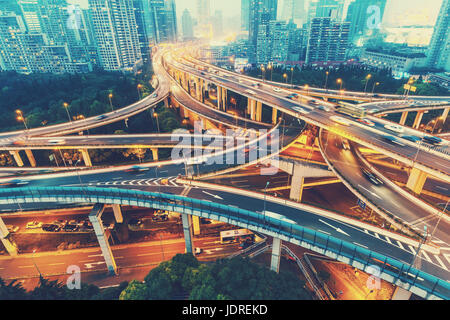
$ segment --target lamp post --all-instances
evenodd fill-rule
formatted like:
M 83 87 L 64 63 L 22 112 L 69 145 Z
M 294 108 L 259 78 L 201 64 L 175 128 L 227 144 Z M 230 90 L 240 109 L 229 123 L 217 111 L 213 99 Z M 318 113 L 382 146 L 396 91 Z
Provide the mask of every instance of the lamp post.
M 69 108 L 69 104 L 65 102 L 63 103 L 63 107 L 64 107 L 66 111 L 70 122 L 72 122 L 72 121 L 68 108 Z
M 444 209 L 440 215 L 438 220 L 430 236 L 430 238 L 432 238 L 442 218 L 442 216 L 446 213 L 448 205 L 450 201 L 450 198 L 446 203 L 445 207 L 444 208 Z
M 263 213 L 264 217 L 263 220 L 265 224 L 265 220 L 266 204 L 266 190 L 269 185 L 270 182 L 268 180 L 264 189 L 264 208 Z
M 114 108 L 112 102 L 113 94 L 111 93 L 110 92 L 108 96 L 110 104 L 112 111 L 114 111 Z
M 269 69 L 271 73 L 271 77 L 270 78 L 272 82 L 273 67 L 271 63 L 270 63 L 267 68 Z
M 293 88 L 293 73 L 294 69 L 295 68 L 291 67 L 291 88 Z
M 367 86 L 369 81 L 372 76 L 373 75 L 369 74 L 366 76 L 366 80 L 364 92 L 365 94 L 367 90 Z
M 26 120 L 21 110 L 16 110 L 17 118 L 17 120 L 23 122 L 24 125 L 26 130 L 28 131 L 29 130 L 27 124 L 26 125 Z
M 33 252 L 33 254 L 31 255 L 33 263 L 35 267 L 39 274 L 40 278 L 43 278 L 42 274 L 39 269 L 35 261 L 34 256 L 34 255 L 36 251 L 36 249 L 34 249 Z
M 307 95 L 308 95 L 309 91 L 309 85 L 307 84 L 305 84 L 304 87 L 305 90 Z
M 141 94 L 142 96 L 141 90 L 143 86 L 141 85 L 143 84 L 138 84 L 137 87 L 139 99 L 140 100 L 142 99 Z
M 265 69 L 263 65 L 261 65 L 261 70 L 262 74 L 263 82 L 265 82 Z
M 338 82 L 336 83 L 340 85 L 340 91 L 342 91 L 342 87 L 343 83 L 342 79 L 338 78 L 340 79 L 335 80 Z
M 283 77 L 285 79 L 286 85 L 287 83 L 287 74 L 285 73 L 284 72 Z
M 153 116 L 156 118 L 157 122 L 158 133 L 160 133 L 160 129 L 159 124 L 158 114 L 155 112 L 154 111 Z
M 325 81 L 324 90 L 325 88 L 327 92 L 328 91 L 327 87 L 329 74 L 329 71 L 326 71 L 326 77 Z

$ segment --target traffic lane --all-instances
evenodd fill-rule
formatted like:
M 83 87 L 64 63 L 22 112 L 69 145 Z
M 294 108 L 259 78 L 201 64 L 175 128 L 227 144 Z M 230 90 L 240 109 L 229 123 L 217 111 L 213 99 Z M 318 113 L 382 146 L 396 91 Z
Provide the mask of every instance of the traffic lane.
M 421 219 L 429 218 L 437 215 L 431 213 L 419 207 L 413 202 L 402 196 L 389 186 L 385 184 L 376 186 L 365 177 L 361 170 L 364 166 L 353 151 L 340 149 L 336 144 L 337 136 L 333 135 L 329 140 L 327 148 L 324 148 L 324 152 L 330 162 L 352 185 L 372 203 L 399 218 L 409 223 L 412 223 Z M 434 234 L 436 238 L 449 244 L 450 242 L 450 235 L 447 233 L 450 227 L 446 221 L 442 221 L 439 225 Z M 422 230 L 425 224 L 430 231 L 434 229 L 436 224 L 432 221 L 421 222 Z

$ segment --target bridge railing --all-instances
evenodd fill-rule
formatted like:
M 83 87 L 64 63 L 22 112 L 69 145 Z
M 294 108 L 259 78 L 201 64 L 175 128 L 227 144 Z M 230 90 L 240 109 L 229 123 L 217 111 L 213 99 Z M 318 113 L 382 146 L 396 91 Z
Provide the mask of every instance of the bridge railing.
M 0 189 L 0 204 L 52 202 L 64 202 L 73 203 L 80 202 L 131 205 L 158 208 L 182 213 L 195 215 L 225 222 L 261 232 L 272 234 L 309 248 L 315 251 L 338 257 L 343 257 L 352 265 L 362 270 L 377 267 L 382 278 L 397 285 L 402 284 L 408 288 L 415 287 L 425 296 L 430 295 L 443 299 L 450 299 L 450 283 L 425 272 L 416 269 L 392 257 L 387 256 L 320 232 L 286 221 L 264 215 L 260 213 L 203 200 L 195 199 L 177 195 L 130 189 L 89 187 L 24 187 L 18 188 Z

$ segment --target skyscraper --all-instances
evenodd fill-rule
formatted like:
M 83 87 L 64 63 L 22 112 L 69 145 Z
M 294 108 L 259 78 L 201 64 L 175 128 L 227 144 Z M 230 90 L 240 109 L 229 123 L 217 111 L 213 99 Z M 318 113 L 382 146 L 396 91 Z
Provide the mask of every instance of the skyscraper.
M 249 42 L 255 46 L 256 45 L 259 29 L 260 24 L 268 25 L 268 22 L 272 20 L 276 20 L 277 16 L 277 6 L 278 0 L 249 0 L 250 5 L 249 6 Z
M 194 37 L 193 28 L 193 21 L 190 13 L 186 8 L 183 12 L 182 17 L 182 24 L 183 38 L 186 39 L 191 39 Z
M 210 0 L 197 0 L 197 15 L 198 23 L 201 24 L 208 24 L 210 21 L 211 10 L 210 7 Z
M 450 28 L 449 24 L 450 14 L 450 0 L 443 0 L 442 6 L 441 6 L 437 20 L 427 54 L 427 65 L 432 68 L 441 68 L 450 71 Z
M 97 43 L 102 67 L 106 70 L 123 70 L 131 71 L 142 58 L 138 33 L 136 26 L 136 20 L 134 12 L 133 0 L 88 0 L 92 16 L 92 22 Z
M 329 17 L 334 20 L 338 20 L 338 21 L 342 20 L 343 16 L 344 7 L 345 1 L 343 0 L 311 0 L 309 5 L 308 16 L 310 22 L 312 18 Z
M 350 23 L 350 42 L 358 43 L 362 37 L 374 35 L 379 30 L 386 4 L 386 0 L 355 0 L 348 6 L 346 21 Z
M 318 18 L 313 18 L 309 26 L 307 51 L 306 56 L 306 63 L 323 62 L 332 61 L 336 62 L 345 60 L 347 51 L 349 44 L 348 38 L 349 34 L 349 22 L 335 22 L 329 17 L 320 17 Z
M 212 21 L 213 32 L 214 36 L 219 37 L 223 35 L 223 18 L 222 11 L 218 10 L 216 10 L 213 18 Z
M 306 2 L 306 0 L 284 0 L 283 11 L 282 9 L 281 19 L 287 21 L 295 21 L 293 22 L 298 23 L 301 25 L 307 22 L 307 13 L 305 8 Z
M 249 21 L 250 11 L 249 13 L 250 5 L 250 1 L 248 0 L 241 0 L 241 30 L 244 31 L 248 31 L 249 29 Z

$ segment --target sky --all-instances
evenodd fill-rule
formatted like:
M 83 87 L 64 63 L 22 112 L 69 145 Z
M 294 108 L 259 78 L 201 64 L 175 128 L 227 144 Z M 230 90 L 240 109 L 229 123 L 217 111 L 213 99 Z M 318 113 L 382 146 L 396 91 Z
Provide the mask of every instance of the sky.
M 424 25 L 434 25 L 441 5 L 443 0 L 387 0 L 385 15 L 383 22 L 388 25 L 398 25 L 396 26 L 417 24 Z M 224 17 L 229 17 L 240 16 L 240 12 L 241 0 L 211 0 L 211 12 L 213 15 L 215 10 L 222 10 Z M 177 10 L 177 15 L 180 20 L 183 10 L 187 8 L 195 18 L 196 12 L 196 0 L 176 0 Z M 81 4 L 83 7 L 87 7 L 87 0 L 68 0 L 68 2 Z M 284 0 L 279 0 L 279 11 L 281 11 Z M 352 0 L 346 0 L 347 4 Z

